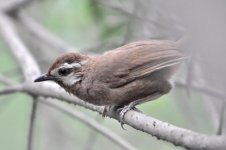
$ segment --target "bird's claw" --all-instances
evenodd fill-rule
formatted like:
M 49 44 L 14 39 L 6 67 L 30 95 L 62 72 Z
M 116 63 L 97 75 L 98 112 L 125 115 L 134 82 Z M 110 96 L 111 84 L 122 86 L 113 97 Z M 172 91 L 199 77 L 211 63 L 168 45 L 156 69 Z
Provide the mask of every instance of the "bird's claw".
M 127 112 L 131 110 L 136 110 L 134 111 L 142 112 L 135 107 L 133 106 L 135 105 L 130 104 L 128 105 L 123 106 L 125 107 L 120 108 L 117 106 L 105 106 L 103 111 L 102 116 L 103 118 L 106 117 L 107 114 L 112 111 L 117 112 L 115 113 L 119 114 L 119 121 L 121 124 L 122 129 L 126 130 L 123 125 L 124 125 L 124 117 Z
M 128 111 L 133 110 L 140 111 L 132 105 L 127 105 L 122 108 L 120 108 L 117 110 L 121 112 L 119 112 L 120 119 L 119 117 L 122 129 L 126 130 L 125 129 L 123 126 L 124 124 L 124 119 L 125 115 Z

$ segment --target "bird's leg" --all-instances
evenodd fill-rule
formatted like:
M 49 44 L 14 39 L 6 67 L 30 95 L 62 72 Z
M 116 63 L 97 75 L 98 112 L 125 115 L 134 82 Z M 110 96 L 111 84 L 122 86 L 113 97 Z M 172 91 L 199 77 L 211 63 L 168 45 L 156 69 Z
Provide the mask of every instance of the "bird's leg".
M 129 104 L 122 107 L 116 105 L 108 106 L 104 106 L 104 109 L 102 115 L 103 118 L 106 117 L 107 114 L 113 112 L 117 112 L 115 113 L 119 114 L 119 120 L 121 124 L 121 126 L 124 130 L 125 128 L 123 127 L 124 123 L 124 117 L 127 111 L 128 112 L 130 110 L 134 110 L 140 112 L 142 112 L 135 107 L 135 106 L 145 102 L 153 100 L 158 98 L 163 95 L 162 94 L 156 93 L 154 94 L 153 94 L 144 98 L 136 100 L 130 103 Z
M 102 114 L 102 118 L 105 118 L 106 116 L 107 111 L 108 107 L 107 109 L 108 106 L 104 106 L 104 108 Z
M 102 113 L 102 116 L 103 118 L 107 116 L 107 114 L 114 112 L 118 113 L 121 112 L 117 110 L 122 109 L 120 106 L 114 105 L 107 105 L 106 107 L 105 105 Z
M 104 106 L 104 108 L 102 114 L 102 118 L 105 118 L 107 114 L 111 108 L 111 106 Z
M 136 100 L 132 102 L 127 105 L 126 105 L 122 108 L 120 108 L 116 111 L 121 111 L 119 112 L 120 116 L 120 120 L 122 128 L 124 129 L 123 126 L 124 122 L 123 124 L 124 117 L 127 111 L 128 112 L 129 110 L 133 110 L 132 109 L 139 112 L 142 112 L 135 107 L 135 106 L 141 104 L 141 103 L 145 103 L 145 102 L 153 100 L 158 98 L 162 96 L 162 94 L 158 93 L 154 93 L 156 94 L 153 94 L 144 98 Z
M 130 102 L 129 104 L 124 106 L 125 107 L 121 108 L 117 109 L 120 111 L 120 120 L 122 128 L 123 128 L 124 117 L 126 113 L 127 112 L 132 109 L 137 111 L 137 110 L 139 111 L 135 106 L 145 102 L 150 101 L 156 99 L 169 92 L 172 87 L 170 83 L 168 81 L 164 81 L 162 82 L 164 86 L 161 86 L 161 88 L 157 88 L 158 90 L 154 92 L 150 95 L 146 97 Z
M 120 116 L 120 113 L 120 112 L 125 108 L 117 105 L 113 105 L 109 106 L 105 106 L 104 109 L 102 116 L 103 117 L 107 116 L 105 115 L 110 113 L 114 114 L 117 113 L 115 114 L 119 114 L 119 116 Z M 124 130 L 125 128 L 123 127 L 123 123 L 124 124 L 122 119 L 120 118 L 122 117 L 120 117 L 119 117 L 119 121 L 121 124 L 121 126 Z M 134 109 L 139 110 L 135 108 L 135 107 L 131 108 L 133 109 L 136 110 Z

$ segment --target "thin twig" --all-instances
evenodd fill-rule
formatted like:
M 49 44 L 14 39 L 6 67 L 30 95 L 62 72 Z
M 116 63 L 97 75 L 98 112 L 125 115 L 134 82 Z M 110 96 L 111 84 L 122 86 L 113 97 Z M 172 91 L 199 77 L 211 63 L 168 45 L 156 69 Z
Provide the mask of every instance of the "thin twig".
M 87 139 L 84 145 L 86 146 L 82 149 L 85 150 L 92 150 L 94 147 L 94 145 L 97 140 L 98 136 L 98 132 L 94 131 L 96 130 L 91 129 Z M 95 120 L 100 123 L 101 123 L 105 120 L 99 116 L 101 115 L 97 115 Z
M 0 95 L 4 95 L 11 94 L 13 93 L 22 91 L 23 86 L 21 85 L 14 85 L 10 86 L 0 90 Z
M 68 107 L 68 105 L 65 105 L 65 103 L 59 101 L 47 100 L 40 99 L 42 102 L 58 109 L 72 117 L 77 119 L 84 123 L 88 126 L 90 127 L 99 133 L 103 135 L 111 141 L 119 146 L 124 149 L 129 150 L 135 150 L 135 148 L 129 144 L 129 143 L 113 132 L 102 126 L 96 121 L 88 117 L 84 114 L 71 107 Z
M 120 12 L 126 16 L 128 17 L 132 17 L 138 21 L 141 21 L 145 23 L 149 23 L 150 25 L 154 25 L 159 27 L 163 27 L 161 28 L 165 27 L 160 23 L 152 19 L 145 17 L 147 18 L 142 18 L 144 17 L 137 15 L 139 14 L 133 14 L 135 13 L 131 12 L 123 7 L 122 8 L 120 7 L 115 6 L 107 4 L 106 2 L 102 1 L 97 4 L 104 6 L 105 7 L 107 7 L 115 11 Z
M 15 84 L 15 82 L 9 79 L 5 76 L 0 74 L 0 83 L 4 84 L 5 85 L 11 85 Z
M 37 105 L 40 100 L 41 99 L 43 99 L 39 97 L 35 97 L 34 96 L 33 101 L 31 108 L 30 120 L 29 129 L 28 140 L 28 144 L 27 148 L 28 150 L 32 150 L 33 149 L 34 135 L 33 137 L 35 126 L 36 114 L 37 110 L 38 106 L 37 108 L 38 105 Z
M 219 117 L 219 123 L 217 129 L 217 135 L 221 135 L 223 131 L 222 132 L 224 123 L 225 106 L 225 101 L 226 97 L 225 94 L 222 93 L 216 90 L 210 89 L 212 88 L 205 87 L 198 85 L 191 84 L 190 83 L 189 88 L 192 90 L 202 93 L 211 97 L 213 97 L 219 100 L 220 103 L 222 103 L 222 107 L 220 108 Z M 178 88 L 184 88 L 186 91 L 187 87 L 187 84 L 178 81 L 176 82 L 175 83 Z M 216 119 L 215 117 L 214 119 Z M 211 105 L 212 107 L 212 104 Z
M 217 120 L 218 118 L 218 117 L 212 117 L 212 118 L 217 121 L 215 121 L 213 121 L 218 123 L 217 130 L 216 134 L 219 135 L 221 135 L 223 131 L 224 120 L 225 106 L 225 101 L 226 97 L 225 94 L 222 93 L 216 90 L 210 89 L 212 88 L 205 87 L 198 85 L 190 84 L 189 87 L 189 89 L 199 92 L 203 94 L 214 98 L 218 100 L 219 100 L 220 103 L 222 103 L 222 107 L 219 113 L 219 117 L 219 121 Z M 177 81 L 178 82 L 175 82 L 176 87 L 180 88 L 184 88 L 186 91 L 187 89 L 188 88 L 186 83 L 181 82 Z M 212 103 L 209 105 L 207 106 L 213 106 Z M 212 113 L 214 112 L 210 113 L 212 115 L 215 113 Z M 208 100 L 206 104 L 210 103 L 208 102 Z
M 219 123 L 217 131 L 217 135 L 222 135 L 223 131 L 224 119 L 226 106 L 226 102 L 224 101 L 222 101 L 222 105 L 220 109 L 219 116 Z
M 225 99 L 226 97 L 224 94 L 216 90 L 210 89 L 212 88 L 205 87 L 198 85 L 191 84 L 189 88 L 190 88 L 195 91 L 205 94 L 209 96 L 214 97 L 220 100 Z M 186 89 L 187 87 L 187 85 L 185 83 L 178 81 L 176 82 L 175 83 L 176 87 L 181 88 L 182 88 Z

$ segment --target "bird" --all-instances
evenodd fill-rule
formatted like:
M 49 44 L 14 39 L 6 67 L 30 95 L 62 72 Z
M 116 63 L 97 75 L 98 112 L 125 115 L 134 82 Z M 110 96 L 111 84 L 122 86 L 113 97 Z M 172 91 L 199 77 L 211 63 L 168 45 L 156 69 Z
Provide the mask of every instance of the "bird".
M 67 52 L 58 57 L 55 61 L 49 68 L 47 72 L 33 81 L 35 82 L 50 81 L 54 81 L 68 92 L 84 101 L 96 105 L 105 107 L 103 114 L 105 115 L 107 108 L 116 108 L 119 112 L 120 120 L 123 121 L 125 113 L 134 108 L 135 106 L 158 98 L 168 93 L 173 88 L 170 80 L 172 76 L 176 71 L 178 67 L 186 58 L 179 50 L 180 48 L 178 41 L 162 40 L 146 40 L 144 41 L 139 41 L 133 42 L 112 50 L 107 51 L 104 53 L 96 56 L 82 54 L 75 52 Z

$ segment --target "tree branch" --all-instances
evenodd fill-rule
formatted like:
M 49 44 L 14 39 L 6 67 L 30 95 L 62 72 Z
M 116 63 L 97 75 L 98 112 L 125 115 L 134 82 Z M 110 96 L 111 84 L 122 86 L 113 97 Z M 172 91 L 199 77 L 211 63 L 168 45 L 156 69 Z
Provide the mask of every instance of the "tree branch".
M 0 1 L 0 10 L 6 12 L 11 12 L 16 11 L 22 7 L 24 7 L 28 5 L 29 4 L 35 0 L 6 0 L 8 1 L 4 0 L 6 1 Z
M 222 135 L 221 136 L 215 135 L 207 135 L 198 133 L 185 129 L 177 127 L 168 123 L 163 122 L 135 111 L 131 110 L 125 114 L 125 124 L 126 124 L 136 129 L 147 133 L 160 139 L 170 142 L 175 145 L 184 147 L 188 149 L 205 150 L 223 150 L 226 146 L 226 136 Z M 103 112 L 103 107 L 93 105 L 80 100 L 73 96 L 69 95 L 62 90 L 59 90 L 58 87 L 54 86 L 51 84 L 40 84 L 36 85 L 32 84 L 24 84 L 24 87 L 19 91 L 28 93 L 32 95 L 37 95 L 46 97 L 50 97 L 59 99 L 69 103 L 72 103 L 77 105 L 82 106 L 91 110 L 101 113 Z M 119 120 L 119 115 L 114 112 L 110 112 L 108 116 L 117 120 Z
M 40 74 L 39 68 L 37 64 L 32 56 L 29 51 L 20 39 L 17 33 L 12 20 L 6 15 L 4 13 L 0 13 L 0 26 L 3 38 L 8 46 L 9 46 L 11 51 L 17 60 L 22 71 L 22 72 L 24 75 L 26 82 L 30 82 Z M 32 148 L 33 133 L 35 118 L 38 102 L 39 101 L 33 101 L 32 103 L 32 107 L 31 112 L 29 129 L 28 136 L 28 150 L 31 150 Z
M 158 138 L 172 143 L 177 146 L 181 146 L 189 149 L 206 150 L 223 150 L 226 146 L 226 136 L 209 135 L 201 134 L 185 129 L 177 127 L 168 123 L 163 122 L 153 118 L 141 113 L 132 110 L 125 113 L 125 124 L 126 124 L 136 129 L 147 133 Z M 55 98 L 84 107 L 97 112 L 102 113 L 103 111 L 103 107 L 93 105 L 85 102 L 73 96 L 69 95 L 62 90 L 59 90 L 56 86 L 44 84 L 40 84 L 36 85 L 32 84 L 28 84 L 24 86 L 23 92 L 29 93 L 33 95 L 42 95 L 42 96 Z M 114 112 L 108 114 L 109 117 L 119 120 L 119 115 Z

